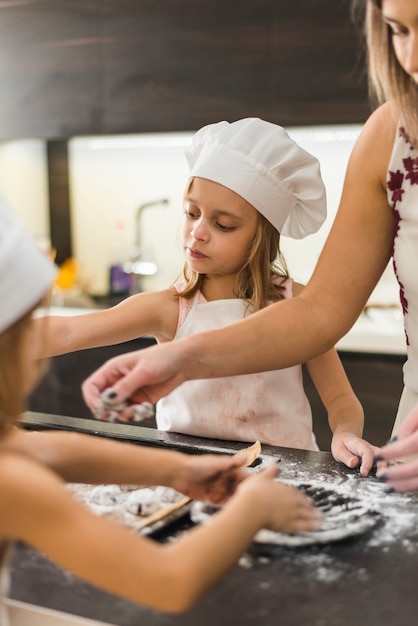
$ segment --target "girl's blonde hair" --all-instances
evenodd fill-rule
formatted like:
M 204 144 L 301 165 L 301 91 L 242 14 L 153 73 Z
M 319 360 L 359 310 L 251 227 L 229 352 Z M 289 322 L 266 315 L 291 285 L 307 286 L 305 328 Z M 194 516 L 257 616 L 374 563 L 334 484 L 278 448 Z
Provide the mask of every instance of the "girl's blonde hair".
M 369 91 L 373 103 L 378 105 L 393 99 L 401 113 L 409 137 L 414 144 L 418 144 L 418 117 L 417 113 L 418 95 L 418 86 L 400 65 L 394 51 L 390 27 L 382 20 L 382 0 L 353 0 L 353 13 L 356 18 L 360 17 L 363 21 L 367 46 Z
M 248 258 L 238 274 L 234 291 L 236 297 L 247 300 L 249 310 L 255 312 L 263 308 L 272 302 L 284 299 L 285 286 L 283 284 L 289 275 L 285 260 L 280 250 L 280 234 L 276 229 L 264 216 L 257 212 L 258 221 L 255 235 Z M 178 295 L 184 297 L 192 297 L 197 291 L 202 289 L 206 275 L 191 270 L 186 261 L 183 268 L 183 276 L 186 282 L 186 286 Z M 271 281 L 275 275 L 283 279 L 276 284 Z
M 5 432 L 19 420 L 21 414 L 25 409 L 26 398 L 28 393 L 28 366 L 30 362 L 27 351 L 27 344 L 34 308 L 0 334 L 0 435 Z M 45 369 L 45 362 L 40 360 L 34 381 L 34 385 L 38 381 Z M 31 369 L 32 376 L 36 370 Z M 32 367 L 36 367 L 35 362 Z

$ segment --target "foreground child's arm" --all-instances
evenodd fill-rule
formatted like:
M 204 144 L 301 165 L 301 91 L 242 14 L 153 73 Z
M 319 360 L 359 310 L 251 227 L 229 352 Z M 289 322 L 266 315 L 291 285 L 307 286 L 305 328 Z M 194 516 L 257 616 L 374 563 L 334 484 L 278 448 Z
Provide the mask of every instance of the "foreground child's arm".
M 0 518 L 0 543 L 12 537 L 24 541 L 45 554 L 63 568 L 67 569 L 89 582 L 126 598 L 160 610 L 178 612 L 188 608 L 225 573 L 234 565 L 257 531 L 264 527 L 285 531 L 318 529 L 319 515 L 304 495 L 288 486 L 273 481 L 278 469 L 274 466 L 245 480 L 225 507 L 215 516 L 211 524 L 193 529 L 171 544 L 161 545 L 151 540 L 135 535 L 127 529 L 101 517 L 96 516 L 71 497 L 60 478 L 48 469 L 24 455 L 4 452 L 0 460 L 0 497 L 4 514 Z
M 45 465 L 61 476 L 66 482 L 81 482 L 93 484 L 103 484 L 108 483 L 146 485 L 162 485 L 171 487 L 195 499 L 209 500 L 222 503 L 230 497 L 247 474 L 242 468 L 246 461 L 245 455 L 190 455 L 174 451 L 162 450 L 119 442 L 108 439 L 72 432 L 45 431 L 39 432 L 24 431 L 15 427 L 3 441 L 2 448 L 12 453 L 19 453 Z

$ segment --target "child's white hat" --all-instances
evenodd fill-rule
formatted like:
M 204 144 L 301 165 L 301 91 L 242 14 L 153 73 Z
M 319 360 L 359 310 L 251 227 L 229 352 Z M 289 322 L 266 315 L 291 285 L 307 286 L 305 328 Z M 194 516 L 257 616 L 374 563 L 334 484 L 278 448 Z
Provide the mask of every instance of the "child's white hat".
M 41 250 L 31 235 L 25 230 L 4 200 L 0 197 L 0 333 L 5 330 L 35 306 L 48 291 L 56 275 L 56 267 Z
M 281 234 L 292 238 L 299 239 L 318 230 L 326 218 L 326 194 L 320 171 L 319 161 L 293 141 L 282 127 L 257 118 L 246 118 L 230 123 L 225 121 L 205 126 L 194 135 L 191 146 L 186 149 L 186 157 L 191 169 L 190 176 L 205 178 L 223 185 L 241 196 L 270 221 Z

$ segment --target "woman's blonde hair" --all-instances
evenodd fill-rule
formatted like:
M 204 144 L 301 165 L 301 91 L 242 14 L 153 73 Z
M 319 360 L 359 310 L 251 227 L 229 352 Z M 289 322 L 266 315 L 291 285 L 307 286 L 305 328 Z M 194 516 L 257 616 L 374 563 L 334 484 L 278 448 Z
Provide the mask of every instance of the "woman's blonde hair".
M 27 344 L 34 308 L 0 334 L 0 433 L 7 431 L 10 426 L 18 421 L 21 414 L 25 409 L 26 398 L 29 392 L 28 385 L 28 367 L 29 359 L 27 351 Z M 43 373 L 45 368 L 45 361 L 38 361 L 38 365 L 32 364 L 34 368 L 38 366 L 38 370 L 31 369 L 32 377 L 35 373 L 33 383 L 35 384 Z
M 418 97 L 418 87 L 414 80 L 406 73 L 399 63 L 393 47 L 391 28 L 382 20 L 382 0 L 353 0 L 353 16 L 363 19 L 367 48 L 369 92 L 373 103 L 378 105 L 393 99 L 402 115 L 402 119 L 409 137 L 414 144 L 418 144 L 418 117 L 417 113 Z
M 257 212 L 258 221 L 256 231 L 248 257 L 237 277 L 234 293 L 237 298 L 247 300 L 249 310 L 255 312 L 265 307 L 270 303 L 283 299 L 285 290 L 284 281 L 289 278 L 289 275 L 285 260 L 280 250 L 280 234 L 276 229 L 264 216 Z M 186 261 L 183 268 L 183 276 L 186 282 L 186 286 L 178 295 L 184 297 L 192 297 L 197 291 L 202 289 L 206 275 L 191 270 Z M 275 275 L 283 279 L 276 284 L 271 281 Z

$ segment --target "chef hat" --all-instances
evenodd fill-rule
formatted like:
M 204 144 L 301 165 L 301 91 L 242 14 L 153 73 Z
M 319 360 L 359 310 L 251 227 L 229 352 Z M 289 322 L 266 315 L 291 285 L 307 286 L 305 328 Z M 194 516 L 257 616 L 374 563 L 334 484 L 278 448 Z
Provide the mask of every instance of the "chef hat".
M 296 239 L 302 238 L 317 231 L 326 218 L 326 194 L 320 171 L 319 161 L 293 141 L 282 127 L 257 118 L 246 118 L 230 123 L 223 121 L 205 126 L 194 135 L 191 146 L 186 149 L 186 156 L 191 170 L 190 175 L 207 179 L 221 184 L 240 195 L 264 216 L 283 235 Z
M 38 303 L 47 292 L 51 285 L 56 274 L 56 269 L 54 265 L 40 249 L 32 237 L 22 226 L 4 199 L 0 198 L 0 332 L 2 332 L 19 319 Z

